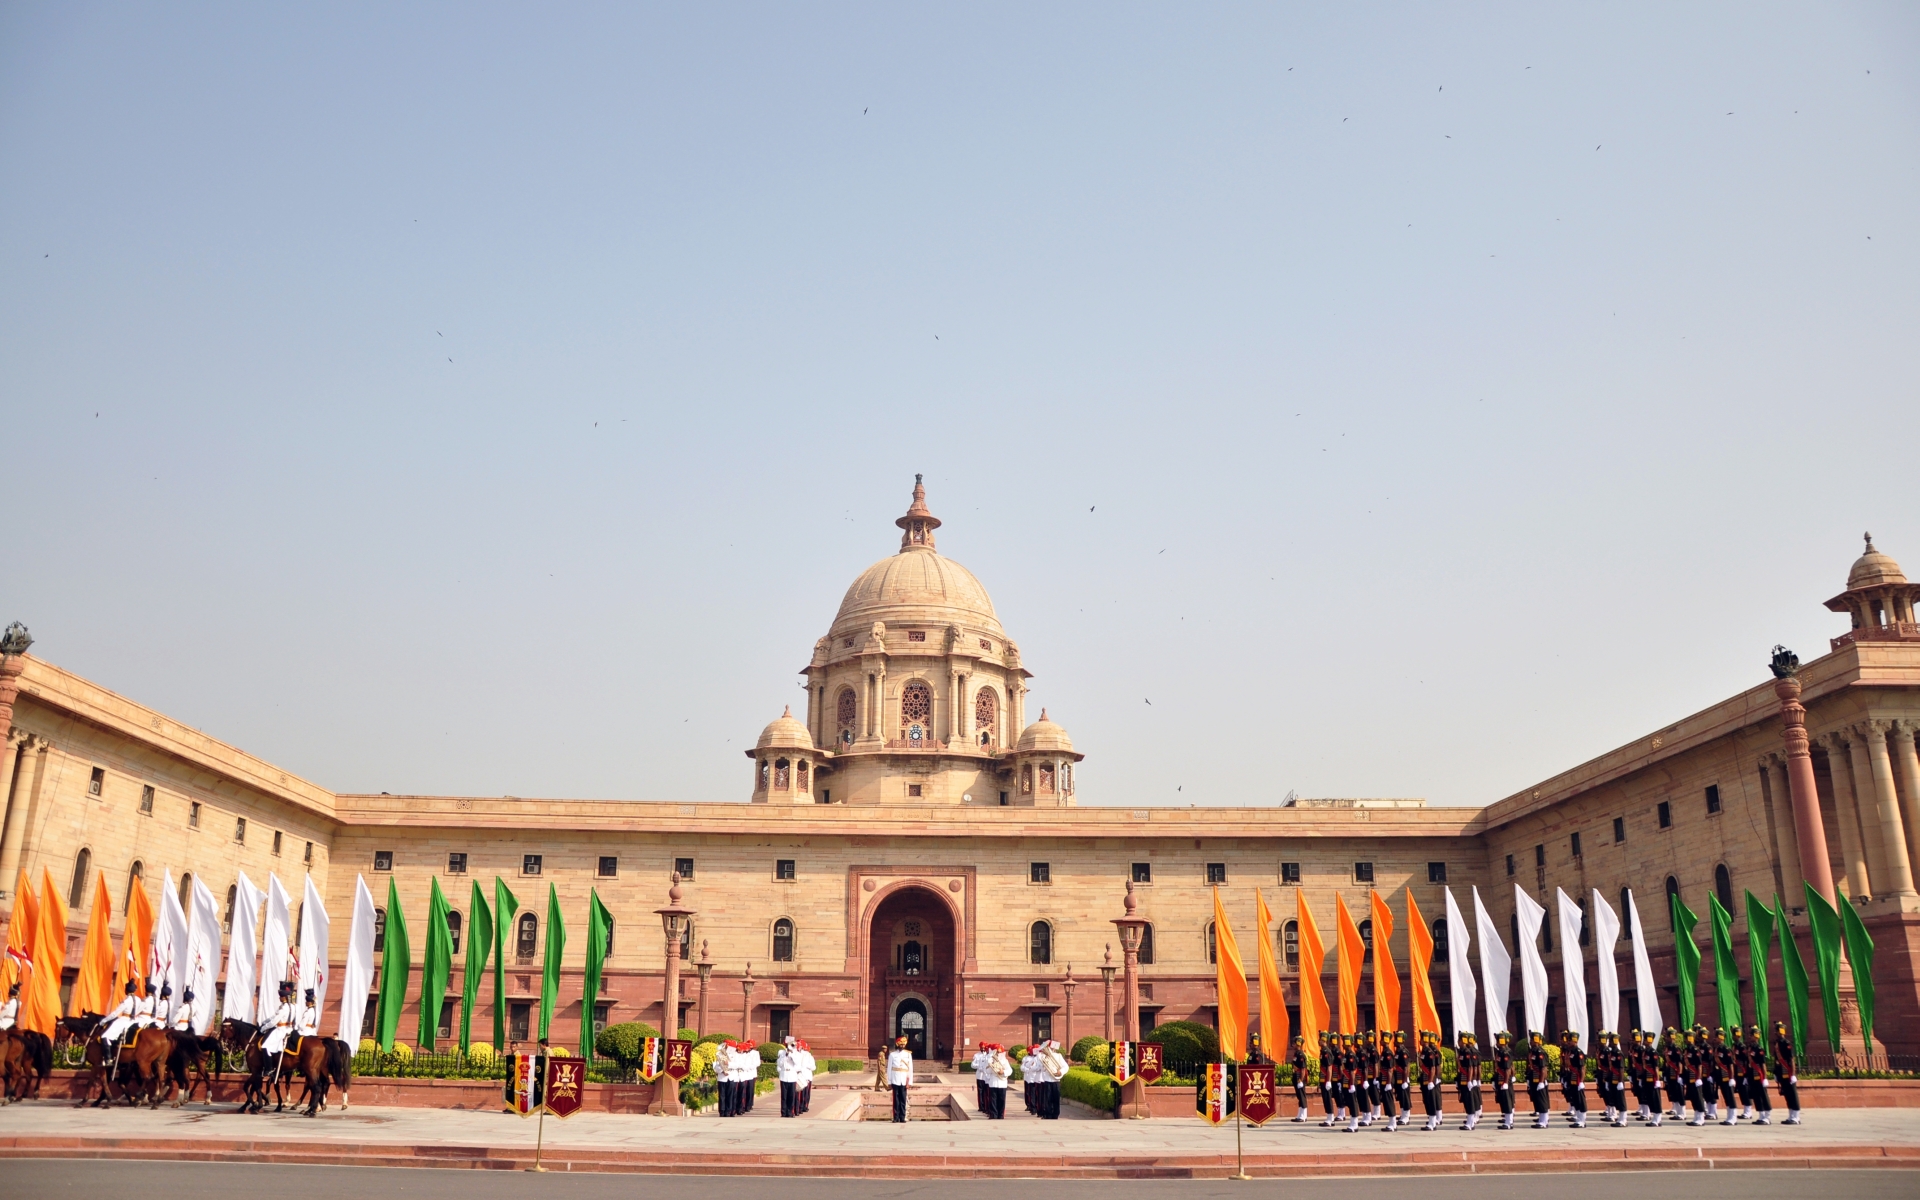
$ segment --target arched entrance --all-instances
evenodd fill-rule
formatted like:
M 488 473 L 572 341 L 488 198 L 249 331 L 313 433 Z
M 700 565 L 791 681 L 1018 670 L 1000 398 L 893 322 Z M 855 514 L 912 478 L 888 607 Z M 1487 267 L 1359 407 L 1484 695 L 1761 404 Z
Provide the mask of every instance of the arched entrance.
M 906 1037 L 914 1057 L 950 1061 L 957 1027 L 955 985 L 957 924 L 948 900 L 932 888 L 916 883 L 894 887 L 875 903 L 868 918 L 866 949 L 870 991 L 868 1007 L 869 1041 L 876 1048 L 890 1046 L 897 1037 Z

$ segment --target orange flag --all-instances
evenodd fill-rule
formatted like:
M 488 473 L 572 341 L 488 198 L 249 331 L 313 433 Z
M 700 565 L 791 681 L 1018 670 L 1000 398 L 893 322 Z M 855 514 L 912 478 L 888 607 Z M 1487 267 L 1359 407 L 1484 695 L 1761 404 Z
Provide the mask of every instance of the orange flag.
M 43 866 L 43 880 L 38 902 L 38 919 L 32 955 L 32 971 L 23 992 L 23 1001 L 18 1023 L 21 1028 L 39 1031 L 51 1039 L 55 1036 L 60 1015 L 60 983 L 65 961 L 66 944 L 67 906 L 54 885 L 50 870 Z
M 1217 886 L 1213 889 L 1218 998 L 1218 1024 L 1222 1055 L 1231 1062 L 1244 1062 L 1246 1058 L 1248 1014 L 1248 991 L 1243 962 L 1227 920 Z
M 1400 1003 L 1401 989 L 1396 966 L 1391 955 L 1390 941 L 1394 926 L 1391 912 L 1377 892 L 1370 889 L 1371 918 L 1373 923 L 1374 987 L 1375 1027 L 1382 1032 L 1400 1030 Z
M 9 994 L 12 984 L 23 983 L 22 992 L 27 992 L 23 982 L 30 971 L 33 946 L 37 934 L 38 905 L 31 889 L 27 873 L 24 867 L 19 874 L 14 907 L 10 915 L 5 957 L 0 962 L 0 1001 Z
M 125 984 L 130 980 L 135 983 L 137 994 L 144 996 L 155 921 L 152 906 L 143 883 L 130 887 L 122 941 L 122 952 L 115 964 L 115 997 L 124 993 Z
M 1358 1033 L 1358 985 L 1366 948 L 1341 896 L 1336 893 L 1337 944 L 1338 1031 L 1343 1034 Z
M 1297 891 L 1297 917 L 1299 950 L 1300 1030 L 1309 1054 L 1317 1058 L 1319 1054 L 1319 1035 L 1329 1030 L 1329 1007 L 1325 997 L 1322 979 L 1325 954 L 1324 945 L 1304 895 L 1304 888 Z
M 1275 920 L 1260 891 L 1256 889 L 1259 942 L 1258 964 L 1260 989 L 1260 1022 L 1262 1039 L 1267 1056 L 1274 1062 L 1285 1062 L 1290 1040 L 1290 1025 L 1276 959 L 1272 930 Z
M 1430 967 L 1434 946 L 1431 931 L 1424 921 L 1409 887 L 1407 895 L 1407 909 L 1411 988 L 1415 1032 L 1430 1031 L 1439 1036 L 1441 1028 L 1430 980 Z
M 114 977 L 114 955 L 110 929 L 111 913 L 110 899 L 103 874 L 96 876 L 96 887 L 82 959 L 69 1004 L 68 1016 L 103 1015 L 113 1009 L 112 988 Z

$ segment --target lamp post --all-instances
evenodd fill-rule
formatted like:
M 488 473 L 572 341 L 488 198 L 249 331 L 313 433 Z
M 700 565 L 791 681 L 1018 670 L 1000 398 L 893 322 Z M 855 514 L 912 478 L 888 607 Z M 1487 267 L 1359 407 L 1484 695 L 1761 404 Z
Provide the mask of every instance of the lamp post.
M 1076 983 L 1072 975 L 1071 963 L 1068 963 L 1063 985 L 1065 996 L 1064 1021 L 1064 1043 L 1070 1054 L 1074 1043 L 1073 1002 L 1073 995 Z
M 671 876 L 668 906 L 655 911 L 660 916 L 665 937 L 665 967 L 663 985 L 663 1037 L 676 1037 L 678 1032 L 679 954 L 682 936 L 695 912 L 681 904 L 680 876 L 676 870 Z M 648 1111 L 654 1115 L 684 1115 L 685 1110 L 678 1095 L 678 1083 L 669 1077 L 663 1076 L 655 1084 L 653 1099 Z
M 1147 920 L 1136 916 L 1137 903 L 1133 883 L 1129 880 L 1124 901 L 1124 917 L 1112 919 L 1118 930 L 1123 950 L 1124 969 L 1123 1022 L 1124 1041 L 1139 1041 L 1139 1017 L 1137 997 L 1138 954 Z M 1124 1118 L 1145 1118 L 1150 1116 L 1143 1082 L 1137 1077 L 1121 1087 L 1117 1116 Z
M 752 1041 L 751 1011 L 752 1007 L 751 997 L 757 981 L 751 976 L 751 963 L 749 962 L 742 980 L 743 996 L 743 1016 L 741 1037 L 743 1041 Z
M 698 1016 L 697 1033 L 701 1038 L 707 1034 L 708 1007 L 708 989 L 712 966 L 709 957 L 707 940 L 703 939 L 701 947 L 701 953 L 697 968 L 699 980 L 698 1001 Z
M 1114 978 L 1118 968 L 1113 964 L 1110 943 L 1105 946 L 1105 960 L 1101 968 L 1103 979 L 1103 1037 L 1109 1042 L 1113 1042 L 1113 988 Z

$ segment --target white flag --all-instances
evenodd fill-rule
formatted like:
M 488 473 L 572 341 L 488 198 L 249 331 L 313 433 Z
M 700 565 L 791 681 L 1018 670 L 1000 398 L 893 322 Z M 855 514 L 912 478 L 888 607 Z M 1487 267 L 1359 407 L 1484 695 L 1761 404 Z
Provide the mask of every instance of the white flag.
M 186 991 L 193 992 L 192 1032 L 199 1037 L 206 1036 L 213 1023 L 216 979 L 220 963 L 222 937 L 221 916 L 213 895 L 200 878 L 194 877 L 191 888 L 191 911 L 182 989 L 176 994 L 176 1002 L 184 1002 Z
M 186 915 L 178 898 L 177 887 L 169 867 L 164 873 L 160 916 L 155 926 L 151 974 L 159 979 L 163 986 L 171 989 L 171 1000 L 177 1004 L 184 985 L 185 965 L 183 961 L 187 953 L 188 929 Z
M 1456 1047 L 1461 1033 L 1475 1031 L 1477 991 L 1468 955 L 1472 942 L 1467 923 L 1461 914 L 1450 889 L 1445 888 L 1445 905 L 1448 940 L 1449 978 Z
M 1481 969 L 1480 977 L 1491 1040 L 1500 1032 L 1509 1031 L 1507 1014 L 1511 982 L 1511 958 L 1486 910 L 1475 885 L 1472 889 L 1480 945 L 1479 958 Z
M 1640 1020 L 1639 1027 L 1644 1031 L 1660 1032 L 1664 1027 L 1656 985 L 1641 923 L 1632 894 L 1628 891 L 1626 900 L 1629 937 L 1632 943 L 1634 961 L 1637 1008 Z
M 1589 1040 L 1587 997 L 1584 976 L 1584 962 L 1580 944 L 1580 935 L 1583 917 L 1579 907 L 1562 889 L 1556 887 L 1557 914 L 1562 948 L 1563 989 L 1567 1007 L 1566 1028 L 1576 1033 L 1580 1049 L 1585 1053 Z
M 222 1017 L 254 1025 L 257 978 L 256 970 L 257 916 L 263 896 L 242 871 L 237 878 L 235 904 L 229 943 Z
M 290 920 L 288 895 L 276 877 L 270 871 L 258 988 L 256 1023 L 264 1023 L 273 1017 L 281 1005 L 279 985 L 287 979 L 290 954 Z
M 310 873 L 306 878 L 302 907 L 300 932 L 299 977 L 296 1003 L 304 1003 L 307 990 L 313 989 L 316 1012 L 324 1012 L 328 990 L 329 917 Z
M 1617 1034 L 1620 1001 L 1617 967 L 1614 956 L 1620 929 L 1619 917 L 1596 889 L 1592 893 L 1596 961 L 1601 1002 L 1600 1027 L 1602 1032 Z
M 347 953 L 342 975 L 342 993 L 340 1005 L 340 1024 L 337 1037 L 353 1049 L 359 1045 L 366 1006 L 369 1001 L 374 975 L 373 945 L 375 924 L 375 908 L 373 898 L 362 876 L 357 876 Z
M 1547 911 L 1529 896 L 1519 885 L 1514 884 L 1519 928 L 1519 947 L 1524 1014 L 1529 1037 L 1534 1031 L 1544 1034 L 1546 1011 L 1548 979 L 1546 969 L 1538 948 L 1537 939 Z

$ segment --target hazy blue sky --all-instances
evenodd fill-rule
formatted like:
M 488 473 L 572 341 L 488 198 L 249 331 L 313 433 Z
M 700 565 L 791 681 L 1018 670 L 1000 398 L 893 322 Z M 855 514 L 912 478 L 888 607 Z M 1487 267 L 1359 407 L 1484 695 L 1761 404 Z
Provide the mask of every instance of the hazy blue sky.
M 1881 548 L 1919 570 L 1920 6 L 1886 5 L 902 6 L 79 5 L 0 7 L 0 408 L 7 450 L 0 618 L 28 621 L 41 656 L 337 790 L 741 800 L 750 788 L 744 749 L 784 704 L 853 576 L 894 549 L 914 472 L 925 472 L 942 550 L 979 574 L 1035 676 L 1030 713 L 1046 706 L 1083 749 L 1082 803 L 1266 804 L 1297 791 L 1485 804 L 1760 681 L 1776 640 L 1812 659 L 1846 623 L 1825 609 L 1870 528 Z

